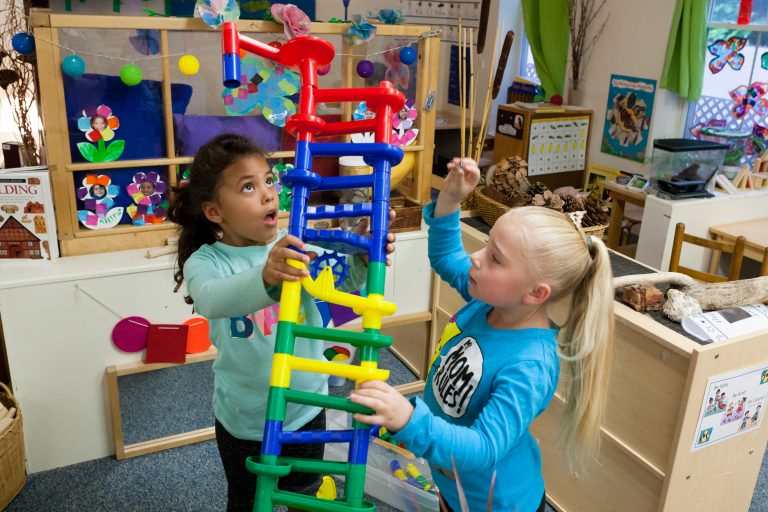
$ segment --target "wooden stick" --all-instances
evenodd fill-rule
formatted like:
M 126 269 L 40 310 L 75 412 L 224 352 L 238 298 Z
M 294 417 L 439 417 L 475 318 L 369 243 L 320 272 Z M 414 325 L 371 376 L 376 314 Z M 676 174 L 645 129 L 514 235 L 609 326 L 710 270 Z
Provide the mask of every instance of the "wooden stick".
M 415 455 L 411 452 L 398 446 L 383 440 L 379 438 L 372 438 L 372 442 L 383 447 L 393 451 L 403 456 L 409 460 L 415 460 Z
M 482 119 L 478 135 L 477 145 L 475 149 L 475 160 L 479 162 L 479 160 L 484 140 L 484 131 L 487 129 L 486 124 L 490 107 L 492 89 L 494 78 L 494 64 L 496 60 L 496 53 L 499 40 L 499 36 L 504 30 L 504 21 L 502 21 L 502 26 L 500 31 L 497 29 L 495 36 L 490 68 Z
M 468 148 L 470 152 L 473 146 L 473 131 L 474 121 L 475 99 L 474 65 L 475 57 L 474 53 L 472 50 L 474 43 L 474 36 L 473 29 L 469 28 L 470 70 L 469 89 L 470 102 L 469 107 L 469 137 Z
M 465 56 L 463 35 L 462 20 L 463 19 L 459 18 L 458 25 L 458 50 L 459 54 L 458 58 L 459 70 L 459 85 L 460 131 L 460 158 L 465 155 L 465 131 L 466 127 L 465 124 L 466 120 L 465 115 L 465 107 L 464 103 L 465 99 L 465 93 L 464 91 L 465 85 L 464 81 L 465 77 L 465 72 L 464 68 L 465 64 Z

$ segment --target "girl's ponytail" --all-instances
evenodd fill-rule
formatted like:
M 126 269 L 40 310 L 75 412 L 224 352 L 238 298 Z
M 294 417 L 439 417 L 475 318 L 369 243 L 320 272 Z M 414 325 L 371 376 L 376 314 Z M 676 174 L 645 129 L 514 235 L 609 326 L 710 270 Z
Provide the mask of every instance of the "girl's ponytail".
M 173 189 L 174 195 L 168 210 L 168 216 L 170 220 L 179 225 L 179 233 L 176 270 L 174 274 L 175 287 L 174 292 L 179 290 L 184 279 L 183 272 L 184 263 L 202 245 L 214 243 L 218 238 L 217 225 L 207 219 L 203 213 L 202 205 L 194 200 L 192 188 L 188 184 Z M 193 299 L 187 295 L 183 298 L 187 304 L 193 304 Z
M 600 431 L 606 404 L 612 354 L 613 328 L 613 309 L 614 291 L 612 285 L 612 273 L 608 251 L 602 241 L 592 237 L 589 241 L 592 263 L 572 293 L 570 313 L 561 334 L 560 355 L 563 360 L 567 380 L 565 384 L 566 393 L 563 417 L 563 437 L 570 461 L 582 467 L 596 456 L 599 447 Z

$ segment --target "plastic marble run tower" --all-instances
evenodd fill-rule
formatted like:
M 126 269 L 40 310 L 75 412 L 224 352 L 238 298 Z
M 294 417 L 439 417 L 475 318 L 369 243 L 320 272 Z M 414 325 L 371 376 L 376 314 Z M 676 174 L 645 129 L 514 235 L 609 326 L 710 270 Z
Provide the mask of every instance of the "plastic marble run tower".
M 287 120 L 285 129 L 297 139 L 294 168 L 283 176 L 282 182 L 293 189 L 288 232 L 304 241 L 349 254 L 368 253 L 367 297 L 336 291 L 331 267 L 325 267 L 316 279 L 304 278 L 299 282 L 283 282 L 261 458 L 249 457 L 246 467 L 259 476 L 254 511 L 271 512 L 276 504 L 312 511 L 373 511 L 375 506 L 363 498 L 370 426 L 354 421 L 351 430 L 302 432 L 283 431 L 283 422 L 288 402 L 368 414 L 374 411 L 343 398 L 297 391 L 290 388 L 291 370 L 300 370 L 344 377 L 355 381 L 386 380 L 390 372 L 377 368 L 378 350 L 391 345 L 391 337 L 380 334 L 382 317 L 395 313 L 395 304 L 384 301 L 384 296 L 391 168 L 402 160 L 403 151 L 391 143 L 392 115 L 403 107 L 406 98 L 387 81 L 374 88 L 322 89 L 318 88 L 318 67 L 329 65 L 336 52 L 329 41 L 310 36 L 294 38 L 277 48 L 240 35 L 234 22 L 223 24 L 223 64 L 224 86 L 232 88 L 240 85 L 240 49 L 245 50 L 299 72 L 301 79 L 300 97 L 297 112 Z M 362 333 L 299 324 L 299 310 L 302 287 L 315 298 L 349 307 L 362 317 Z M 329 501 L 277 489 L 277 479 L 293 471 L 345 475 L 345 501 Z M 304 359 L 293 355 L 296 336 L 319 343 L 323 340 L 346 342 L 358 347 L 361 361 L 359 366 Z M 312 171 L 312 157 L 361 155 L 374 171 L 369 175 L 324 178 Z M 300 443 L 348 443 L 348 462 L 297 459 L 280 456 L 282 445 Z M 328 123 L 316 114 L 317 102 L 353 102 L 366 101 L 367 108 L 377 114 L 371 119 Z M 372 188 L 371 203 L 308 207 L 310 192 L 350 188 Z M 371 238 L 344 231 L 307 229 L 308 219 L 370 216 Z M 375 143 L 314 143 L 315 136 L 371 132 L 375 133 Z M 288 260 L 296 268 L 306 268 L 302 262 Z

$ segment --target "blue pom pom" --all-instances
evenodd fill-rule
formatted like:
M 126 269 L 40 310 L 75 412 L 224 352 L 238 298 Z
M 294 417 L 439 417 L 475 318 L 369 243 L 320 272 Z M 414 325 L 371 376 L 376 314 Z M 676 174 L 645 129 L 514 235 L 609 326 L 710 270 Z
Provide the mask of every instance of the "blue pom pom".
M 402 63 L 409 65 L 415 62 L 417 58 L 417 54 L 416 50 L 411 47 L 405 47 L 400 50 L 400 54 L 399 56 Z
M 34 38 L 31 34 L 27 33 L 17 33 L 11 38 L 12 46 L 19 54 L 24 55 L 31 54 L 35 52 L 35 43 Z
M 62 70 L 65 75 L 75 78 L 81 77 L 85 71 L 85 63 L 82 58 L 76 55 L 72 55 L 62 58 Z

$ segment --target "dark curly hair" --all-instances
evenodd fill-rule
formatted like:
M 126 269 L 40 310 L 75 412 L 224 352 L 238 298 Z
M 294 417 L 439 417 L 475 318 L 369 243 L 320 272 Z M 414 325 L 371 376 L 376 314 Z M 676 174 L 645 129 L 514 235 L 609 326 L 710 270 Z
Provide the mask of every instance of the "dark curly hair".
M 167 216 L 180 227 L 177 258 L 177 269 L 174 274 L 175 285 L 174 292 L 178 291 L 184 279 L 183 272 L 184 263 L 197 249 L 206 244 L 211 244 L 219 239 L 219 228 L 217 224 L 207 219 L 203 212 L 203 204 L 216 199 L 223 171 L 241 157 L 254 155 L 266 157 L 266 153 L 247 138 L 236 134 L 223 134 L 209 141 L 198 150 L 194 157 L 188 182 L 179 187 L 174 187 Z M 185 303 L 193 304 L 193 299 L 189 296 L 184 296 Z

